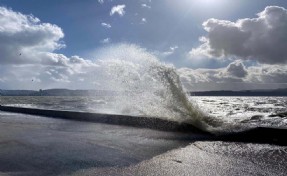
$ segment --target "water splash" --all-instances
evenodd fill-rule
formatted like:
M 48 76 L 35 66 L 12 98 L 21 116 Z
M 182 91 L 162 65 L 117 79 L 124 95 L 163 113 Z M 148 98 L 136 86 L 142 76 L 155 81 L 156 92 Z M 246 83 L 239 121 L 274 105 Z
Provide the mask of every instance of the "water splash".
M 103 71 L 97 79 L 101 76 L 102 80 L 101 85 L 110 90 L 116 91 L 119 94 L 113 98 L 112 105 L 116 113 L 132 115 L 139 115 L 162 118 L 174 121 L 181 122 L 190 123 L 202 129 L 206 129 L 217 125 L 214 119 L 208 117 L 194 104 L 190 101 L 188 99 L 175 68 L 171 65 L 165 64 L 159 61 L 157 57 L 143 49 L 135 45 L 124 44 L 114 45 L 108 48 L 102 49 L 97 56 L 97 63 Z

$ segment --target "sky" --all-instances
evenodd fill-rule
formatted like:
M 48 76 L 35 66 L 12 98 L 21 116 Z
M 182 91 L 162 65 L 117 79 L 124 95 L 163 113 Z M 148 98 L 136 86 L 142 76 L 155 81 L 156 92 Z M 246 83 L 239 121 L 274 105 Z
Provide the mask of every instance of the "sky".
M 172 0 L 48 0 L 0 0 L 0 89 L 40 89 L 59 88 L 82 89 L 102 89 L 99 76 L 103 70 L 101 59 L 117 55 L 116 49 L 141 55 L 145 52 L 154 56 L 161 62 L 172 65 L 177 71 L 185 88 L 194 91 L 220 90 L 270 89 L 287 88 L 287 2 L 283 0 L 183 0 L 176 1 Z M 120 57 L 131 57 L 131 54 L 127 55 Z

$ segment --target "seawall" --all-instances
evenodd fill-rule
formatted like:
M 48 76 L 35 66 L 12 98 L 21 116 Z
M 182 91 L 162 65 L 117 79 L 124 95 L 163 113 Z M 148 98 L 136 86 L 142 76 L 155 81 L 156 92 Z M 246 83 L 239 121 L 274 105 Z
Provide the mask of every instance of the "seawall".
M 0 105 L 0 110 L 2 111 L 20 113 L 50 117 L 51 118 L 58 118 L 70 120 L 82 121 L 99 123 L 112 124 L 129 126 L 136 127 L 155 129 L 165 131 L 170 131 L 193 132 L 197 132 L 199 133 L 210 134 L 198 129 L 190 124 L 184 123 L 180 123 L 157 118 L 153 117 L 135 116 L 122 115 L 108 114 L 95 113 L 85 112 L 67 111 L 57 110 L 51 110 L 31 108 L 16 107 Z
M 120 115 L 83 112 L 66 111 L 41 109 L 3 106 L 0 105 L 0 111 L 19 113 L 42 116 L 53 118 L 58 118 L 70 120 L 91 122 L 98 123 L 110 124 L 128 126 L 142 128 L 157 129 L 155 130 L 168 131 L 190 133 L 190 135 L 185 140 L 191 140 L 219 141 L 239 142 L 254 143 L 263 143 L 287 146 L 287 128 L 256 127 L 245 131 L 233 133 L 225 133 L 218 135 L 213 134 L 199 129 L 190 124 L 184 123 L 180 123 L 152 117 Z

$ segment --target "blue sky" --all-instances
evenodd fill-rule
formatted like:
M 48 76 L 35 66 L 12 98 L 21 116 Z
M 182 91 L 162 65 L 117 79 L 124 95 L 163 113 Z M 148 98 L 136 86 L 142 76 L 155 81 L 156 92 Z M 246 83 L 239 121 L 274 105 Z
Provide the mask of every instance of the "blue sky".
M 47 1 L 41 0 L 0 0 L 0 6 L 25 15 L 32 15 L 37 18 L 43 23 L 47 23 L 56 25 L 63 30 L 64 37 L 59 37 L 58 43 L 64 43 L 65 47 L 55 48 L 49 51 L 58 54 L 62 54 L 68 58 L 76 55 L 87 60 L 95 61 L 98 57 L 93 53 L 102 48 L 113 44 L 126 43 L 134 44 L 146 49 L 157 56 L 161 60 L 168 63 L 172 63 L 178 69 L 184 68 L 197 69 L 226 69 L 230 64 L 239 59 L 245 67 L 255 66 L 259 64 L 272 64 L 282 68 L 282 63 L 278 63 L 264 62 L 267 60 L 250 59 L 261 55 L 252 54 L 245 58 L 244 54 L 229 53 L 223 57 L 213 54 L 190 57 L 191 50 L 197 48 L 203 43 L 198 38 L 209 35 L 208 31 L 202 26 L 203 23 L 212 18 L 220 20 L 226 20 L 230 22 L 235 22 L 240 19 L 251 18 L 257 18 L 256 14 L 263 11 L 268 6 L 279 6 L 287 9 L 287 2 L 283 0 L 201 0 L 182 0 L 178 1 L 172 0 L 104 0 L 102 2 L 97 0 L 51 0 Z M 123 13 L 121 14 L 116 12 L 111 16 L 112 7 L 122 6 Z M 281 85 L 285 80 L 280 82 Z
M 62 53 L 68 56 L 77 55 L 84 57 L 91 57 L 89 53 L 104 44 L 99 42 L 106 38 L 110 38 L 112 43 L 125 42 L 135 43 L 150 50 L 165 51 L 169 50 L 169 47 L 175 46 L 179 46 L 178 53 L 168 58 L 169 61 L 179 66 L 185 66 L 198 67 L 195 65 L 189 64 L 180 60 L 179 57 L 183 57 L 181 54 L 188 51 L 194 46 L 199 45 L 198 38 L 206 33 L 201 25 L 206 19 L 215 18 L 234 21 L 240 18 L 249 18 L 254 16 L 268 5 L 277 5 L 287 7 L 287 2 L 283 0 L 251 0 L 211 0 L 201 3 L 196 0 L 182 0 L 178 1 L 170 0 L 155 0 L 150 2 L 149 0 L 105 0 L 102 5 L 96 0 L 51 0 L 47 1 L 31 0 L 0 0 L 0 5 L 8 7 L 24 14 L 32 14 L 43 22 L 55 24 L 62 28 L 65 34 L 63 40 L 67 47 L 56 52 Z M 110 16 L 110 11 L 112 7 L 120 4 L 126 4 L 125 15 L 121 17 L 117 15 Z M 213 64 L 203 63 L 198 66 L 204 67 L 217 67 Z M 101 26 L 103 22 L 111 24 L 112 28 L 108 29 Z M 148 21 L 144 24 L 141 24 L 142 17 Z M 152 8 L 144 8 L 141 4 L 146 4 Z

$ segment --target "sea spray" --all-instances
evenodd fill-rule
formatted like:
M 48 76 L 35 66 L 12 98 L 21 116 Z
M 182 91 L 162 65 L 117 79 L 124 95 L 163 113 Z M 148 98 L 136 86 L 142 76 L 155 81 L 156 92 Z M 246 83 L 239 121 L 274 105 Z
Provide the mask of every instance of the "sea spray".
M 159 61 L 158 58 L 144 49 L 135 45 L 125 44 L 119 44 L 100 50 L 97 56 L 97 63 L 102 70 L 97 76 L 97 81 L 102 80 L 101 86 L 109 90 L 116 91 L 118 95 L 115 96 L 111 104 L 115 113 L 133 115 L 139 115 L 162 118 L 174 121 L 180 122 L 190 123 L 202 129 L 206 129 L 210 127 L 211 120 L 196 106 L 189 101 L 180 80 L 175 68 L 171 65 L 165 64 Z

